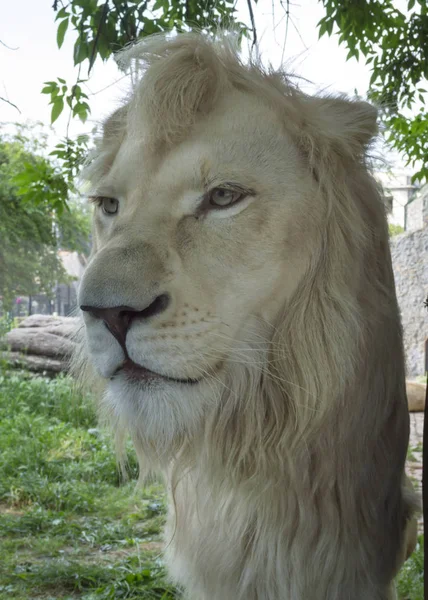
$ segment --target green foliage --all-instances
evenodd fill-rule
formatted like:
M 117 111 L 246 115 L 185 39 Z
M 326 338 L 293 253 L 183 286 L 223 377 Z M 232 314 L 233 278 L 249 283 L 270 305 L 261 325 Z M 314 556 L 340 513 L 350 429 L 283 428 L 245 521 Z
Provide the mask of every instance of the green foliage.
M 211 31 L 228 26 L 235 26 L 242 32 L 247 31 L 243 23 L 236 23 L 235 18 L 236 9 L 233 0 L 206 0 L 203 4 L 193 0 L 120 1 L 116 0 L 71 0 L 59 9 L 57 1 L 53 5 L 58 23 L 57 36 L 57 44 L 60 49 L 69 25 L 76 38 L 74 46 L 73 57 L 75 65 L 88 64 L 88 75 L 98 58 L 104 62 L 115 52 L 128 44 L 151 34 L 166 31 L 181 31 L 196 28 L 203 31 Z M 42 92 L 50 94 L 52 107 L 52 124 L 62 112 L 65 98 L 74 115 L 85 121 L 90 111 L 87 99 L 79 84 L 83 82 L 80 78 L 67 95 L 68 87 L 62 79 L 58 77 L 58 82 L 47 82 Z
M 156 600 L 173 600 L 175 591 L 165 582 L 164 569 L 158 558 L 160 533 L 165 513 L 163 488 L 155 483 L 137 495 L 134 488 L 137 471 L 136 457 L 129 448 L 129 473 L 132 481 L 123 485 L 120 481 L 110 438 L 98 428 L 91 398 L 75 393 L 70 377 L 62 377 L 52 380 L 4 370 L 0 372 L 0 557 L 0 600 L 25 600 L 36 597 L 53 599 L 78 598 L 83 600 L 127 598 L 141 598 Z
M 61 171 L 66 180 L 70 191 L 75 191 L 74 182 L 82 165 L 87 157 L 89 141 L 89 135 L 79 135 L 75 140 L 68 138 L 64 138 L 61 142 L 56 145 L 54 150 L 49 154 L 52 156 L 61 161 Z
M 50 95 L 50 104 L 52 105 L 51 122 L 53 124 L 63 111 L 65 104 L 71 109 L 73 117 L 78 116 L 82 122 L 85 122 L 90 112 L 90 108 L 87 102 L 88 98 L 87 94 L 81 88 L 80 84 L 86 81 L 80 79 L 69 89 L 64 79 L 58 77 L 58 82 L 52 81 L 45 82 L 45 86 L 41 93 Z
M 339 34 L 339 43 L 345 44 L 349 50 L 348 59 L 354 57 L 358 60 L 362 55 L 371 67 L 370 98 L 381 108 L 381 114 L 387 133 L 387 140 L 400 152 L 406 156 L 409 164 L 421 163 L 422 167 L 414 175 L 413 179 L 428 179 L 428 114 L 426 109 L 428 70 L 428 5 L 426 0 L 407 0 L 407 16 L 395 6 L 393 0 L 321 0 L 326 10 L 326 16 L 318 23 L 320 37 L 326 34 L 331 35 L 335 29 Z M 416 111 L 416 116 L 409 117 L 409 109 Z
M 163 31 L 180 31 L 195 28 L 204 31 L 211 31 L 233 25 L 244 31 L 246 26 L 235 21 L 236 8 L 233 0 L 207 0 L 202 3 L 195 0 L 165 0 L 145 1 L 133 0 L 129 1 L 107 0 L 71 0 L 59 10 L 57 1 L 53 5 L 58 23 L 57 43 L 60 48 L 69 23 L 77 36 L 74 47 L 74 64 L 77 65 L 87 61 L 89 72 L 98 58 L 104 61 L 110 57 L 112 53 L 132 42 L 151 34 Z
M 418 544 L 416 550 L 406 562 L 400 572 L 397 584 L 400 599 L 405 600 L 424 600 L 424 555 L 423 553 L 424 537 L 420 536 L 418 540 Z
M 64 209 L 64 200 L 67 196 L 68 189 L 65 180 L 52 163 L 42 156 L 28 156 L 28 161 L 23 157 L 22 164 L 18 165 L 19 170 L 12 177 L 11 182 L 16 188 L 16 193 L 26 204 L 30 203 L 35 206 L 46 206 L 57 211 L 60 215 Z
M 0 338 L 6 334 L 8 332 L 15 326 L 14 319 L 10 314 L 7 313 L 1 317 L 0 318 Z
M 11 138 L 4 136 L 0 140 L 0 294 L 5 309 L 9 310 L 15 297 L 21 295 L 45 294 L 51 297 L 57 281 L 66 283 L 68 279 L 57 253 L 59 248 L 84 252 L 88 250 L 89 230 L 89 216 L 76 202 L 66 205 L 67 193 L 67 184 L 56 166 L 42 155 L 43 148 L 32 140 L 28 140 L 21 132 Z
M 402 226 L 393 224 L 389 224 L 389 233 L 391 237 L 402 233 L 404 232 L 404 228 Z

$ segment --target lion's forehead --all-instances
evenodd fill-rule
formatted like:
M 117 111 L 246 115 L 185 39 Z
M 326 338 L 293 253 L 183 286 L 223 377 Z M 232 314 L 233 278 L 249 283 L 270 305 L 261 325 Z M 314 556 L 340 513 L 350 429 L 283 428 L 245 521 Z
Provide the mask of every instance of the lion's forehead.
M 168 208 L 172 210 L 175 202 L 185 193 L 206 188 L 213 182 L 218 183 L 228 180 L 255 185 L 258 181 L 262 186 L 274 181 L 281 175 L 282 181 L 289 165 L 291 178 L 293 171 L 290 161 L 291 156 L 297 157 L 297 152 L 292 143 L 291 138 L 287 138 L 274 111 L 253 98 L 241 93 L 233 93 L 219 105 L 218 109 L 200 121 L 186 140 L 175 147 L 156 151 L 151 143 L 147 143 L 143 137 L 139 139 L 132 135 L 132 122 L 128 126 L 129 134 L 123 140 L 112 166 L 103 183 L 105 187 L 133 198 L 136 203 L 141 202 L 141 197 L 155 195 L 159 204 L 164 198 L 168 203 Z

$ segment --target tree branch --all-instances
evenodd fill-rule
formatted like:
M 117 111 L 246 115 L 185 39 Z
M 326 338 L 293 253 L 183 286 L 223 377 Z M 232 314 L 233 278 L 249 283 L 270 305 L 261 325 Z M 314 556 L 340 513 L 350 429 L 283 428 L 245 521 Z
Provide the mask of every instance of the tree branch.
M 80 81 L 81 67 L 82 63 L 80 63 L 78 69 L 77 79 L 75 84 L 72 89 L 72 93 L 70 103 L 70 109 L 69 114 L 66 131 L 67 147 L 67 152 L 68 150 L 69 130 L 72 114 L 72 109 L 71 105 L 73 101 L 74 100 L 76 87 Z
M 2 101 L 12 106 L 13 107 L 21 114 L 21 112 L 19 108 L 16 105 L 5 98 L 0 96 L 0 101 Z
M 252 4 L 252 0 L 247 0 L 248 7 L 251 21 L 253 36 L 252 50 L 255 46 L 257 46 L 257 33 L 254 16 Z
M 19 47 L 13 48 L 9 46 L 1 40 L 0 39 L 0 44 L 4 46 L 5 47 L 10 50 L 15 51 L 19 49 Z
M 96 35 L 89 63 L 88 73 L 88 77 L 95 61 L 97 47 L 99 38 L 105 21 L 107 16 L 109 7 L 107 0 L 104 5 L 97 32 Z
M 288 35 L 290 16 L 290 7 L 289 0 L 287 0 L 286 3 L 286 10 L 285 8 L 286 16 L 286 27 L 284 40 L 281 59 L 281 66 L 285 58 L 284 57 L 285 49 L 287 41 Z M 282 1 L 280 5 L 283 5 Z

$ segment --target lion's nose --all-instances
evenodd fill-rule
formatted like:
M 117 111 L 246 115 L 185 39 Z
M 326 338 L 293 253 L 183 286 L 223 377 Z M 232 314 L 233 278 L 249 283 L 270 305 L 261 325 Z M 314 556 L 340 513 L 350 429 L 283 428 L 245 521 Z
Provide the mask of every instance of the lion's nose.
M 114 337 L 118 340 L 121 345 L 125 345 L 126 336 L 131 324 L 134 319 L 147 319 L 164 311 L 170 303 L 170 298 L 169 294 L 164 293 L 155 298 L 153 302 L 142 310 L 127 306 L 106 307 L 106 308 L 84 305 L 80 306 L 81 310 L 89 313 L 96 318 L 103 320 L 107 327 Z

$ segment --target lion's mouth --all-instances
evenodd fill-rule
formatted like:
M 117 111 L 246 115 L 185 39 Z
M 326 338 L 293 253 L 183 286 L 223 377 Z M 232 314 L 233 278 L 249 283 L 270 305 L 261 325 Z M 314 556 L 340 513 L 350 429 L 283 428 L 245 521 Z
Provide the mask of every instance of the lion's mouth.
M 123 372 L 127 379 L 133 381 L 141 383 L 142 382 L 158 381 L 162 380 L 181 384 L 194 385 L 199 383 L 200 379 L 184 378 L 183 379 L 169 376 L 155 372 L 143 366 L 136 363 L 129 358 L 127 358 L 123 364 L 117 369 L 113 376 L 114 377 L 119 373 Z

